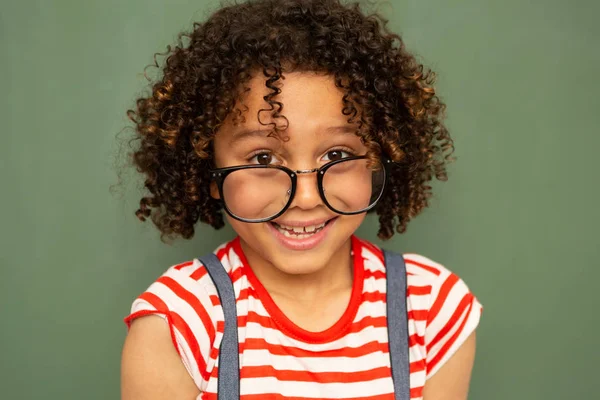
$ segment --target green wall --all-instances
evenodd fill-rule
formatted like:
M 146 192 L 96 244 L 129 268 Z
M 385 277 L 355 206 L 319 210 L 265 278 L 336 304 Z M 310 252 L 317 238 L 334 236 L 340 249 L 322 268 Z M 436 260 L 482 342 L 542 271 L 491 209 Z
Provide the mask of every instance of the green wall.
M 450 170 L 450 181 L 437 185 L 432 207 L 410 225 L 408 233 L 387 243 L 389 248 L 422 253 L 443 263 L 463 277 L 485 306 L 470 399 L 592 399 L 597 392 L 598 332 L 600 328 L 597 306 L 600 211 L 596 156 L 600 143 L 599 92 L 600 50 L 599 2 L 587 1 L 410 1 L 389 1 L 381 8 L 414 51 L 440 75 L 438 89 L 448 106 L 448 123 L 456 142 L 458 160 Z M 193 241 L 179 241 L 171 246 L 162 244 L 151 225 L 139 223 L 134 217 L 139 183 L 127 176 L 125 188 L 110 194 L 109 187 L 117 181 L 114 165 L 118 146 L 114 136 L 128 123 L 124 112 L 144 88 L 143 67 L 194 20 L 202 20 L 217 3 L 191 0 L 2 1 L 0 9 L 0 176 L 1 180 L 0 281 L 0 399 L 118 399 L 120 351 L 126 330 L 122 321 L 133 299 L 169 265 L 203 254 L 231 236 L 231 230 L 200 229 Z M 375 221 L 370 220 L 359 230 L 362 236 L 375 240 Z

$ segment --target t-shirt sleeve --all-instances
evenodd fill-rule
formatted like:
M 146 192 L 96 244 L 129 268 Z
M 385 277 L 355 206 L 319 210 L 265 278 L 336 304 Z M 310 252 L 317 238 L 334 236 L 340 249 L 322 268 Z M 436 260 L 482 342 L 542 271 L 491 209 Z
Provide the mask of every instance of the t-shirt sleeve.
M 203 274 L 204 266 L 197 260 L 191 262 L 174 266 L 170 268 L 133 302 L 130 313 L 124 320 L 128 327 L 134 319 L 149 315 L 157 315 L 163 318 L 169 327 L 173 343 L 185 367 L 199 389 L 203 391 L 215 361 L 211 356 L 213 346 L 215 342 L 216 330 L 215 315 L 209 292 L 201 279 L 195 279 Z
M 434 375 L 452 356 L 475 330 L 478 325 L 482 311 L 482 306 L 463 280 L 453 273 L 443 268 L 432 286 L 431 299 L 431 304 L 428 314 L 425 337 L 425 343 L 427 351 L 427 379 Z

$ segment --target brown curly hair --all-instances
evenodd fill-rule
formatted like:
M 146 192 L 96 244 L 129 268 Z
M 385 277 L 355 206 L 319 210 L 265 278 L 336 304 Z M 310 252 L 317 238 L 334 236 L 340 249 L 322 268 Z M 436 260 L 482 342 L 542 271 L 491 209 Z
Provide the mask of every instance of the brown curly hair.
M 280 118 L 283 105 L 273 98 L 281 91 L 276 85 L 285 70 L 326 72 L 334 77 L 336 86 L 343 90 L 343 113 L 351 124 L 357 122 L 359 135 L 373 156 L 387 155 L 393 161 L 386 191 L 374 210 L 379 216 L 379 239 L 389 239 L 395 232 L 405 232 L 408 221 L 427 207 L 432 188 L 427 184 L 434 176 L 440 180 L 447 180 L 446 165 L 455 149 L 443 121 L 445 108 L 432 87 L 435 75 L 421 64 L 407 51 L 401 38 L 386 28 L 387 20 L 377 14 L 364 15 L 358 3 L 343 4 L 338 0 L 255 0 L 220 8 L 205 23 L 194 23 L 192 31 L 179 33 L 177 44 L 154 56 L 154 66 L 158 68 L 157 55 L 167 56 L 161 75 L 151 86 L 151 95 L 137 99 L 135 110 L 128 110 L 127 115 L 135 124 L 135 142 L 139 144 L 132 153 L 133 162 L 139 172 L 145 175 L 145 187 L 150 193 L 141 199 L 136 215 L 143 221 L 150 216 L 163 236 L 191 238 L 198 219 L 218 229 L 224 225 L 221 202 L 210 197 L 208 172 L 212 161 L 212 139 L 242 94 L 249 89 L 244 86 L 256 72 L 264 74 L 270 94 L 264 98 L 271 105 L 272 118 Z M 242 110 L 236 109 L 236 118 L 242 117 Z

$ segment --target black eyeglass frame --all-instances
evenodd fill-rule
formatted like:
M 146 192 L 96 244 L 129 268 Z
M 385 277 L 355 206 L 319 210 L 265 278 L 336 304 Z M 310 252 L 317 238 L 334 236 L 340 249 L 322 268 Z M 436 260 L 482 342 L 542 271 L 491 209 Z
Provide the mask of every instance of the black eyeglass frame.
M 209 170 L 210 177 L 217 185 L 223 207 L 228 214 L 233 218 L 242 222 L 253 223 L 258 223 L 267 222 L 275 219 L 282 215 L 289 207 L 293 201 L 297 186 L 297 175 L 317 172 L 317 185 L 321 199 L 328 208 L 338 214 L 343 215 L 354 215 L 366 212 L 374 208 L 384 194 L 389 172 L 389 166 L 392 162 L 389 158 L 385 157 L 380 159 L 383 169 L 384 176 L 381 191 L 375 201 L 367 207 L 358 211 L 348 212 L 342 212 L 337 210 L 329 204 L 326 198 L 323 186 L 323 176 L 328 169 L 338 164 L 359 159 L 366 159 L 368 156 L 352 156 L 338 160 L 332 161 L 318 168 L 303 170 L 293 170 L 287 167 L 279 165 L 262 165 L 258 164 L 234 166 L 214 169 Z M 289 200 L 279 213 L 269 217 L 260 219 L 247 219 L 237 216 L 227 207 L 227 203 L 224 199 L 223 188 L 225 178 L 230 174 L 237 171 L 245 169 L 258 169 L 277 169 L 286 173 L 290 178 L 292 186 L 289 195 Z

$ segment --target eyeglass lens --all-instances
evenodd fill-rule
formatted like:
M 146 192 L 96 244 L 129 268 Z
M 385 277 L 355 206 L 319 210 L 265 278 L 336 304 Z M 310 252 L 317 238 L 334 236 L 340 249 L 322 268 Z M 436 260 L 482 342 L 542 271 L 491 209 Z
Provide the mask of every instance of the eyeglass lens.
M 230 213 L 244 220 L 258 220 L 267 219 L 280 213 L 287 206 L 292 188 L 292 180 L 286 172 L 275 168 L 252 168 L 238 170 L 228 174 L 223 183 L 223 200 Z M 383 167 L 380 162 L 375 165 L 368 165 L 368 159 L 354 159 L 335 164 L 326 170 L 323 176 L 323 189 L 326 200 L 332 210 L 339 213 L 353 213 L 366 209 L 374 203 L 379 198 L 382 191 L 385 177 Z

